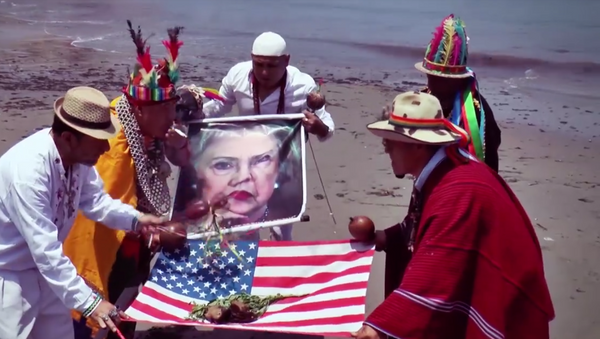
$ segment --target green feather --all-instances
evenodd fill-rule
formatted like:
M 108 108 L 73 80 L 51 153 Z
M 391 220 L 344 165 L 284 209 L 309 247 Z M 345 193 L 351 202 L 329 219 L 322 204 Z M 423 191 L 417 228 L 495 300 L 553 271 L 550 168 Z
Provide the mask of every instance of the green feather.
M 462 41 L 461 51 L 460 64 L 464 65 L 465 63 L 466 65 L 466 60 L 468 55 L 467 40 L 464 23 L 461 19 L 456 19 L 455 30 L 457 35 L 459 35 Z

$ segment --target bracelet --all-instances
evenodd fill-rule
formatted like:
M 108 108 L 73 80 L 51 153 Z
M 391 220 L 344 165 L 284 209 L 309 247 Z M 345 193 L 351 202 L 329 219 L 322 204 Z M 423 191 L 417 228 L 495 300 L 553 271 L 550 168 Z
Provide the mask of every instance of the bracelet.
M 91 305 L 82 313 L 82 316 L 86 318 L 89 318 L 99 305 L 100 303 L 103 299 L 101 295 L 99 293 L 95 292 L 94 291 L 95 297 L 95 298 Z
M 131 230 L 135 232 L 136 231 L 138 230 L 139 222 L 139 218 L 141 215 L 140 213 L 139 215 L 133 218 L 131 226 Z

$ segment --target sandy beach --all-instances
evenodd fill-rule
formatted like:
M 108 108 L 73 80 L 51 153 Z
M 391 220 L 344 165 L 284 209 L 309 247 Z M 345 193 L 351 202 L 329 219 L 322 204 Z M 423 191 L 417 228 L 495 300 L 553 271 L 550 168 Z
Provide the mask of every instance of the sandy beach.
M 551 338 L 556 339 L 570 338 L 585 339 L 600 338 L 600 316 L 597 311 L 600 300 L 600 161 L 600 112 L 591 99 L 584 97 L 546 95 L 506 90 L 503 84 L 481 78 L 482 92 L 491 104 L 502 129 L 501 173 L 519 197 L 535 226 L 544 253 L 546 273 L 556 310 L 556 318 L 551 324 Z M 406 78 L 399 87 L 392 88 L 379 81 L 362 81 L 358 78 L 330 78 L 324 70 L 320 75 L 326 78 L 325 91 L 337 126 L 335 136 L 327 143 L 312 142 L 325 186 L 324 193 L 311 158 L 308 165 L 309 202 L 308 211 L 312 221 L 295 225 L 296 240 L 336 239 L 349 238 L 346 218 L 358 214 L 370 216 L 381 230 L 401 220 L 405 214 L 412 183 L 408 180 L 398 180 L 391 174 L 389 160 L 378 139 L 366 132 L 366 124 L 377 119 L 381 110 L 399 92 L 424 86 L 424 77 Z M 49 38 L 45 36 L 21 40 L 0 51 L 0 144 L 0 154 L 35 130 L 48 126 L 52 120 L 52 102 L 71 86 L 86 85 L 96 87 L 111 96 L 116 95 L 126 79 L 126 67 L 133 65 L 131 60 L 119 55 L 72 47 L 67 40 Z M 298 336 L 224 331 L 199 331 L 192 328 L 172 331 L 171 335 L 140 332 L 139 338 L 294 338 Z M 183 63 L 183 82 L 213 87 L 223 74 L 206 66 L 193 66 Z M 373 265 L 368 295 L 368 313 L 383 300 L 383 254 L 377 254 Z M 325 194 L 329 197 L 337 224 L 333 222 L 323 198 Z

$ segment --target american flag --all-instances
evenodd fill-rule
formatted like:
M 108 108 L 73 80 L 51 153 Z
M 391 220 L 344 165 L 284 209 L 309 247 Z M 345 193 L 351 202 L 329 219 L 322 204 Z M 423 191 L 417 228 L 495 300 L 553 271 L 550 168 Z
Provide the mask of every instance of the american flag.
M 364 244 L 346 241 L 312 242 L 236 241 L 229 244 L 239 256 L 229 249 L 219 249 L 218 245 L 208 244 L 201 240 L 190 240 L 184 249 L 173 253 L 161 253 L 151 272 L 151 276 L 132 305 L 125 313 L 137 321 L 161 324 L 221 327 L 226 328 L 332 336 L 347 336 L 360 328 L 364 319 L 367 285 L 374 252 L 372 247 Z M 186 320 L 192 308 L 191 302 L 202 304 L 237 293 L 245 293 L 262 296 L 277 294 L 303 296 L 284 299 L 271 305 L 263 316 L 254 323 L 218 325 Z

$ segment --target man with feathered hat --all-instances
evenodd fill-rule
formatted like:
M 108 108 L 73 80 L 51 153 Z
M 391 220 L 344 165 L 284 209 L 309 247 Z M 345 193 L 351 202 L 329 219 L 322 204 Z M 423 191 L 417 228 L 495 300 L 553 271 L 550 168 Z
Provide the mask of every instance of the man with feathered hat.
M 494 118 L 493 112 L 485 99 L 480 93 L 478 83 L 474 73 L 467 65 L 468 53 L 468 38 L 463 21 L 452 14 L 444 19 L 434 32 L 433 37 L 427 48 L 423 60 L 415 65 L 417 69 L 427 75 L 427 87 L 422 91 L 432 94 L 438 98 L 442 105 L 445 117 L 449 118 L 453 123 L 462 127 L 469 133 L 471 140 L 467 147 L 468 151 L 493 169 L 498 173 L 499 167 L 498 151 L 501 141 L 501 132 Z
M 416 178 L 407 215 L 403 222 L 383 230 L 361 236 L 358 240 L 375 242 L 377 251 L 386 251 L 385 284 L 385 300 L 368 316 L 361 329 L 352 335 L 357 339 L 394 338 L 427 339 L 456 339 L 549 338 L 549 322 L 555 316 L 544 273 L 542 254 L 534 229 L 525 211 L 507 184 L 498 174 L 469 154 L 464 148 L 470 141 L 466 131 L 443 117 L 442 107 L 438 99 L 428 93 L 408 92 L 396 96 L 390 111 L 384 111 L 384 118 L 367 126 L 368 130 L 382 139 L 385 152 L 389 155 L 393 172 L 398 178 L 409 174 Z
M 118 119 L 122 127 L 121 133 L 110 140 L 110 150 L 101 157 L 95 166 L 105 183 L 105 189 L 111 196 L 135 207 L 140 211 L 156 215 L 165 215 L 170 211 L 171 199 L 167 183 L 171 170 L 166 160 L 177 166 L 187 163 L 189 156 L 187 139 L 174 129 L 174 123 L 177 119 L 176 108 L 179 98 L 175 85 L 179 78 L 178 61 L 179 49 L 183 43 L 177 39 L 182 27 L 177 27 L 168 30 L 168 40 L 163 41 L 168 53 L 167 58 L 159 60 L 158 65 L 154 65 L 140 29 L 134 30 L 129 20 L 129 31 L 137 50 L 137 63 L 127 85 L 123 88 L 123 94 L 112 102 L 113 113 Z M 80 214 L 64 245 L 65 251 L 77 268 L 79 274 L 104 297 L 115 303 L 126 287 L 137 286 L 147 278 L 153 253 L 159 248 L 158 237 L 150 234 L 146 238 L 133 236 L 125 232 L 112 230 L 101 224 L 96 223 Z M 73 312 L 77 338 L 89 338 L 96 329 L 94 324 L 82 318 L 80 312 Z M 126 338 L 133 338 L 135 323 L 125 323 L 120 326 Z M 200 106 L 203 98 L 197 97 Z

